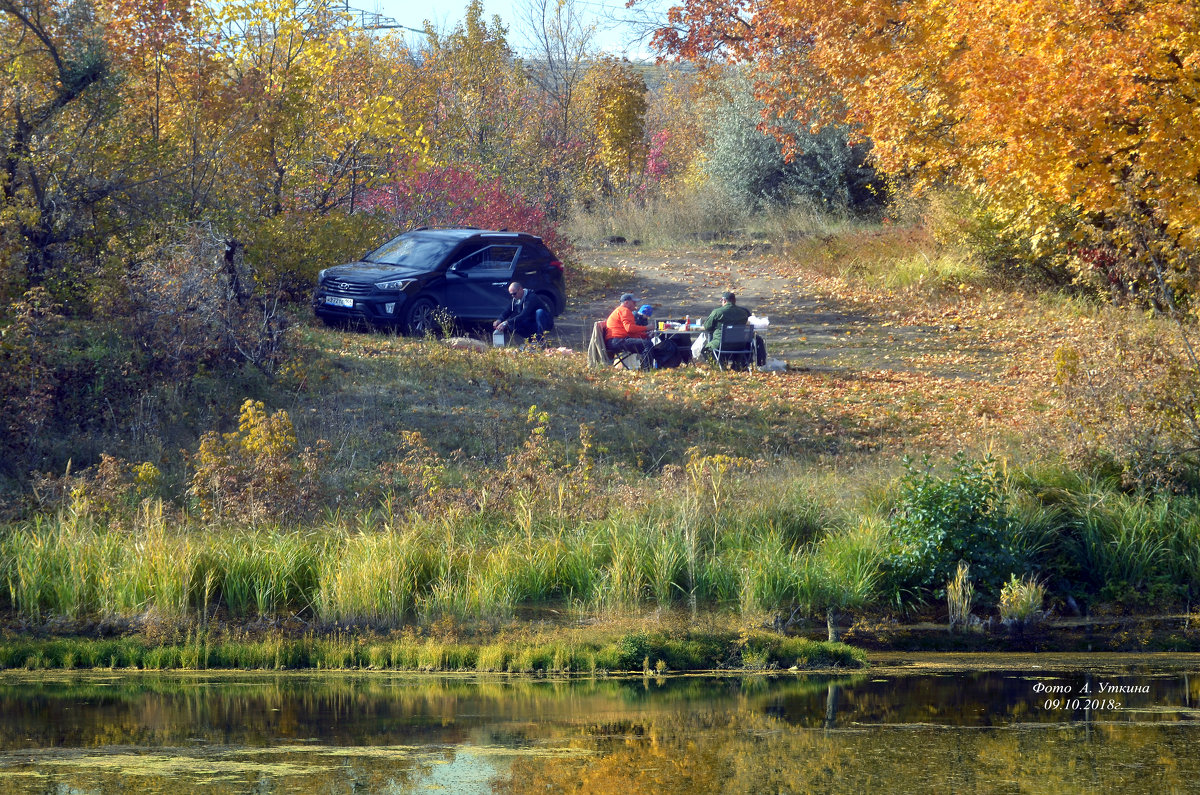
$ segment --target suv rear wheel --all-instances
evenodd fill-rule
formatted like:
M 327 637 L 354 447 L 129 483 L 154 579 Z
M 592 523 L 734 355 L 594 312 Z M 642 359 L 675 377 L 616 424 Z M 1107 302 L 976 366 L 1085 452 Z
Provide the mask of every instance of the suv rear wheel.
M 552 292 L 542 291 L 537 293 L 547 308 L 553 317 L 563 313 L 564 307 L 559 306 L 559 302 Z

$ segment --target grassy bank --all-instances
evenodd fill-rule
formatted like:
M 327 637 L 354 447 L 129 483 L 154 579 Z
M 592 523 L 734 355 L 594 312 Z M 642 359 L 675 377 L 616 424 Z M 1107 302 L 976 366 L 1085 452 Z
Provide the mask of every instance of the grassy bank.
M 39 477 L 19 520 L 0 526 L 0 613 L 15 635 L 109 625 L 128 635 L 109 651 L 75 650 L 73 660 L 137 659 L 136 665 L 192 665 L 200 647 L 226 649 L 213 659 L 258 667 L 277 656 L 290 667 L 327 664 L 315 649 L 341 631 L 387 634 L 453 621 L 505 622 L 533 608 L 578 620 L 655 611 L 732 616 L 742 625 L 806 631 L 898 620 L 1034 627 L 1049 611 L 1057 615 L 1186 612 L 1200 595 L 1200 502 L 1184 488 L 1147 488 L 1115 457 L 1075 456 L 1082 414 L 1058 378 L 1071 367 L 1094 382 L 1104 365 L 1081 359 L 1112 324 L 1140 322 L 1163 341 L 1162 327 L 1070 299 L 1046 300 L 986 286 L 964 264 L 925 255 L 929 240 L 909 230 L 860 226 L 786 242 L 786 253 L 752 268 L 802 280 L 825 316 L 845 319 L 835 331 L 795 333 L 793 367 L 778 373 L 727 373 L 704 367 L 633 373 L 588 368 L 582 354 L 515 350 L 459 351 L 437 340 L 336 332 L 301 323 L 290 330 L 293 354 L 276 379 L 229 380 L 200 402 L 148 395 L 134 441 L 87 469 Z M 335 644 L 348 666 L 410 667 L 429 639 L 368 653 L 352 638 Z M 522 670 L 531 646 L 487 653 L 490 641 L 455 652 L 448 668 L 491 666 Z M 265 641 L 213 636 L 214 628 L 296 622 L 312 631 Z M 549 654 L 572 670 L 613 669 L 612 655 L 599 647 Z M 41 644 L 11 658 L 23 667 L 37 653 L 61 666 L 69 652 Z M 165 625 L 193 633 L 164 645 L 149 628 Z M 960 561 L 970 564 L 951 589 Z
M 640 631 L 621 633 L 562 631 L 550 638 L 493 636 L 483 640 L 452 637 L 419 637 L 410 632 L 387 636 L 358 632 L 286 634 L 282 632 L 259 633 L 258 637 L 199 629 L 174 638 L 152 639 L 143 636 L 106 638 L 0 639 L 0 669 L 85 669 L 94 668 L 150 670 L 199 669 L 335 670 L 354 669 L 414 671 L 473 671 L 482 673 L 601 674 L 633 672 L 651 674 L 708 670 L 762 671 L 783 669 L 858 668 L 867 664 L 864 653 L 847 645 L 758 632 L 736 634 L 718 633 Z
M 659 492 L 664 480 L 616 481 L 600 486 L 601 475 L 592 474 L 592 494 L 570 473 L 471 510 L 460 504 L 398 514 L 379 509 L 304 526 L 244 527 L 180 520 L 149 501 L 125 526 L 90 510 L 14 525 L 0 542 L 0 581 L 7 586 L 0 602 L 27 620 L 100 616 L 131 618 L 150 611 L 162 616 L 205 619 L 216 614 L 239 621 L 298 614 L 319 624 L 398 627 L 411 620 L 431 622 L 441 617 L 509 617 L 520 605 L 550 605 L 576 614 L 698 604 L 745 613 L 779 611 L 796 602 L 817 604 L 834 577 L 844 583 L 849 598 L 868 594 L 877 572 L 847 557 L 846 549 L 881 549 L 876 525 L 837 529 L 804 488 L 738 470 L 736 458 L 696 456 L 669 481 L 674 488 Z

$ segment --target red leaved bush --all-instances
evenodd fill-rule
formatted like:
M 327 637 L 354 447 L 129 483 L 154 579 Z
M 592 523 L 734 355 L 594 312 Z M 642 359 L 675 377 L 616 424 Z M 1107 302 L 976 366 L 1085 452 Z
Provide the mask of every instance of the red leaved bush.
M 539 235 L 559 257 L 565 257 L 571 249 L 569 242 L 558 233 L 557 227 L 542 207 L 528 201 L 521 195 L 506 189 L 499 178 L 487 178 L 459 166 L 434 166 L 421 171 L 408 170 L 388 183 L 377 186 L 368 191 L 361 204 L 364 211 L 383 213 L 393 218 L 399 228 L 412 228 L 422 226 L 471 226 L 486 229 L 505 229 Z

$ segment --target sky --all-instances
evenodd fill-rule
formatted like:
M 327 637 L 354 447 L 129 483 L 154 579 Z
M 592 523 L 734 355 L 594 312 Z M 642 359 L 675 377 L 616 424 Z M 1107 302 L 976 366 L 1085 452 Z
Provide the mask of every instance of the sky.
M 638 27 L 634 21 L 640 14 L 625 8 L 624 0 L 574 0 L 577 9 L 587 21 L 596 25 L 596 43 L 601 50 L 617 55 L 624 55 L 633 60 L 653 59 L 647 44 L 635 42 Z M 429 20 L 437 30 L 452 30 L 462 19 L 469 0 L 348 0 L 352 8 L 378 13 L 409 29 L 422 30 L 424 21 Z M 518 54 L 528 54 L 530 47 L 522 24 L 529 0 L 483 0 L 485 16 L 490 20 L 493 14 L 498 15 L 509 30 L 509 43 Z M 647 0 L 642 4 L 649 12 L 664 11 L 671 3 L 667 0 Z M 413 37 L 420 35 L 412 30 L 399 29 L 398 33 Z

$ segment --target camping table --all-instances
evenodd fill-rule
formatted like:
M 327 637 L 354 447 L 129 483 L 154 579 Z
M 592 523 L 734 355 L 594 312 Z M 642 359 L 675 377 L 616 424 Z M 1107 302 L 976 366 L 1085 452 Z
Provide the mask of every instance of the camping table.
M 652 340 L 657 335 L 671 340 L 680 347 L 687 347 L 690 351 L 693 341 L 693 335 L 705 333 L 701 324 L 695 323 L 689 325 L 687 329 L 670 327 L 662 328 L 653 328 L 649 330 L 649 335 Z M 764 339 L 765 345 L 765 326 L 754 326 L 755 336 Z

